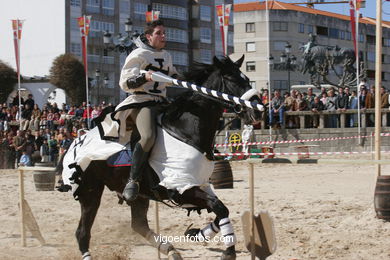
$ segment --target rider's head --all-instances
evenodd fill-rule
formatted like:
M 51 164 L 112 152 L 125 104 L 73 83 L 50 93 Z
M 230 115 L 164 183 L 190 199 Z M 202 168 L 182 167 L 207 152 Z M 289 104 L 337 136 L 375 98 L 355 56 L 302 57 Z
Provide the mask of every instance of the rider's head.
M 165 31 L 163 22 L 161 20 L 157 20 L 148 24 L 146 28 L 145 29 L 145 35 L 149 43 L 149 45 L 158 50 L 160 50 L 164 48 L 166 44 Z

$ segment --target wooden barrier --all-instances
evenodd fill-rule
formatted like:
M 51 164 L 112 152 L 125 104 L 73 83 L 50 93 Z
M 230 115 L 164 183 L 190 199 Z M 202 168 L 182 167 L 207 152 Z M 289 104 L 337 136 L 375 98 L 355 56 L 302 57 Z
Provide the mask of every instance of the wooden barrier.
M 40 232 L 39 227 L 36 223 L 35 218 L 28 204 L 27 200 L 25 200 L 24 185 L 24 172 L 33 171 L 37 170 L 40 171 L 53 171 L 56 169 L 53 167 L 19 167 L 19 197 L 20 217 L 21 239 L 21 246 L 26 248 L 26 225 L 30 230 L 33 236 L 37 238 L 43 246 L 45 242 Z

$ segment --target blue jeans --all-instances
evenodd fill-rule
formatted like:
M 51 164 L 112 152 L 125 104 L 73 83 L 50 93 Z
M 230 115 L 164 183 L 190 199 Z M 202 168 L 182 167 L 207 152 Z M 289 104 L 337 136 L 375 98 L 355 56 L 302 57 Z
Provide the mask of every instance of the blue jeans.
M 284 123 L 284 111 L 285 111 L 283 107 L 278 110 L 279 120 L 279 122 L 282 126 Z M 273 123 L 275 114 L 274 109 L 271 109 L 271 115 L 269 119 L 269 124 L 272 125 Z

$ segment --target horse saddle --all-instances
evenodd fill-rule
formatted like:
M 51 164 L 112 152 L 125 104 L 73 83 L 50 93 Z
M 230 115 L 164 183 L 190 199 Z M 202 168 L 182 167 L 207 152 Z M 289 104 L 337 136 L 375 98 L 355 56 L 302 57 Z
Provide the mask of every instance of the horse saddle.
M 132 164 L 132 152 L 130 149 L 126 149 L 118 152 L 112 155 L 108 158 L 106 162 L 108 167 L 120 167 L 131 166 Z

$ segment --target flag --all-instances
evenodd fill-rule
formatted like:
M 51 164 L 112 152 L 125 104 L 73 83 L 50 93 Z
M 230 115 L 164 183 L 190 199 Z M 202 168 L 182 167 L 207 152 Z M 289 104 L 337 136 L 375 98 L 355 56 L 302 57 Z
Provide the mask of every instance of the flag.
M 146 18 L 146 22 L 149 23 L 159 19 L 160 11 L 155 11 L 151 10 L 153 11 L 147 11 L 145 14 Z
M 225 47 L 224 51 L 225 55 L 227 55 L 228 41 L 228 30 L 230 14 L 231 12 L 231 8 L 232 4 L 226 4 L 224 8 L 224 37 Z
M 16 65 L 18 77 L 20 74 L 20 45 L 21 35 L 23 23 L 23 21 L 18 19 L 16 20 L 12 20 L 13 37 L 14 41 L 15 56 L 16 60 Z
M 224 24 L 224 5 L 216 5 L 216 9 L 217 15 L 218 23 L 220 27 L 222 43 L 222 46 L 224 55 L 226 55 L 225 50 L 225 41 Z
M 78 18 L 77 17 L 80 30 L 80 32 L 82 43 L 82 54 L 85 71 L 86 75 L 88 71 L 87 56 L 87 39 L 89 31 L 90 26 L 91 16 L 82 15 L 84 16 Z

